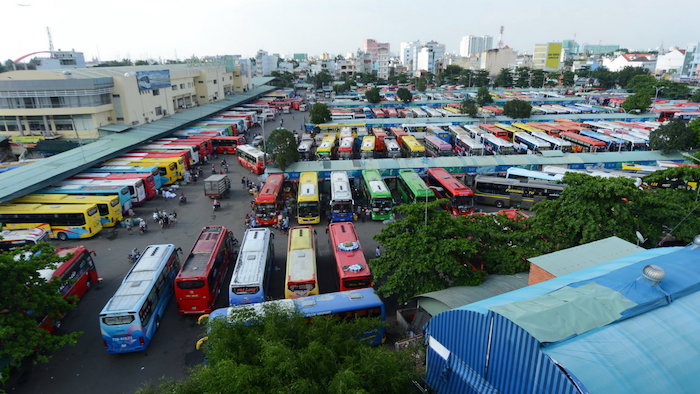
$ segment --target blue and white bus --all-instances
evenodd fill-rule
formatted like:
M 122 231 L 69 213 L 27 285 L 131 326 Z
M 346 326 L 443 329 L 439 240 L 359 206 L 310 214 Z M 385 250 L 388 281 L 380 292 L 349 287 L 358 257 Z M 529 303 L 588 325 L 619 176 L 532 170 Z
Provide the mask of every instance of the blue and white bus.
M 352 221 L 353 219 L 354 205 L 352 193 L 349 180 L 346 172 L 342 171 L 335 171 L 331 173 L 331 199 L 330 203 L 331 217 L 331 222 Z
M 233 272 L 229 286 L 229 302 L 230 306 L 262 302 L 266 300 L 268 285 L 271 273 L 272 262 L 274 258 L 274 245 L 272 241 L 274 235 L 269 228 L 253 228 L 246 230 Z
M 149 173 L 153 176 L 156 189 L 159 189 L 165 184 L 167 180 L 165 177 L 161 176 L 158 167 L 154 166 L 103 166 L 101 167 L 95 167 L 89 168 L 84 170 L 84 172 L 101 173 L 123 173 L 127 174 L 134 173 Z
M 107 303 L 100 313 L 99 322 L 104 348 L 109 353 L 121 353 L 141 351 L 147 348 L 159 326 L 165 310 L 173 292 L 173 283 L 180 267 L 179 253 L 180 249 L 171 244 L 160 244 L 147 246 L 139 259 L 129 271 L 114 295 Z
M 109 196 L 113 195 L 118 197 L 122 208 L 122 213 L 127 213 L 132 207 L 132 197 L 130 192 L 128 186 L 110 185 L 87 185 L 67 184 L 60 186 L 54 186 L 38 191 L 38 193 L 59 194 L 84 195 L 90 195 Z

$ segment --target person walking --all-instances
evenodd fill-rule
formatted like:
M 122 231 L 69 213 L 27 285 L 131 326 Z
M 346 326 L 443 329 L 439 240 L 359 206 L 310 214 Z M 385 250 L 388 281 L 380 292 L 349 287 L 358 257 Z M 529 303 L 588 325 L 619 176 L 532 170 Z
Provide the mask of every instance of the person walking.
M 362 207 L 359 215 L 362 222 L 364 223 L 366 220 L 366 209 L 363 207 Z
M 247 185 L 247 180 L 245 176 L 244 175 L 241 179 L 241 185 L 244 189 Z
M 132 234 L 132 230 L 133 226 L 132 219 L 130 218 L 126 218 L 124 222 L 126 227 L 127 232 L 130 234 Z
M 375 250 L 375 258 L 380 258 L 381 256 L 381 251 L 380 246 L 377 246 Z

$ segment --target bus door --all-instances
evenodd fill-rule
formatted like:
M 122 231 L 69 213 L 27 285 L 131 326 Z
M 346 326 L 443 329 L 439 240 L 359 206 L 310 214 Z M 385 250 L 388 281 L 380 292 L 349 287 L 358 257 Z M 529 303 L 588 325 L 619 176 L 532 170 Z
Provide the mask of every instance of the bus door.
M 508 207 L 512 206 L 521 207 L 521 206 L 523 202 L 523 193 L 519 192 L 510 192 L 509 195 L 510 202 L 506 201 L 505 200 L 505 205 Z

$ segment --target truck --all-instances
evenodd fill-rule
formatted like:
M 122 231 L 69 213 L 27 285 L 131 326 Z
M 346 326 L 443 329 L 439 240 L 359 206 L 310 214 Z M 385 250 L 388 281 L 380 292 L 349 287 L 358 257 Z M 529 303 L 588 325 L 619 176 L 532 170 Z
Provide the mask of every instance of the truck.
M 229 192 L 231 185 L 230 180 L 227 175 L 223 174 L 216 174 L 208 177 L 204 180 L 204 194 L 210 198 L 215 199 L 213 198 L 219 199 L 224 197 Z

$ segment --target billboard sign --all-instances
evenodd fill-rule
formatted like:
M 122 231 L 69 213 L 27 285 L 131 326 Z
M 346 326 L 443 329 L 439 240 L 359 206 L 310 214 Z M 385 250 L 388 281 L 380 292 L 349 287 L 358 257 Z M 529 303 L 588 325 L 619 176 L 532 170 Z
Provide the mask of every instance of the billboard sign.
M 547 71 L 553 71 L 559 69 L 559 64 L 561 55 L 562 45 L 561 43 L 550 43 L 547 47 L 547 55 L 544 69 Z
M 171 86 L 169 70 L 151 70 L 147 71 L 136 71 L 136 78 L 139 90 L 140 91 L 150 90 L 162 88 L 169 87 Z

